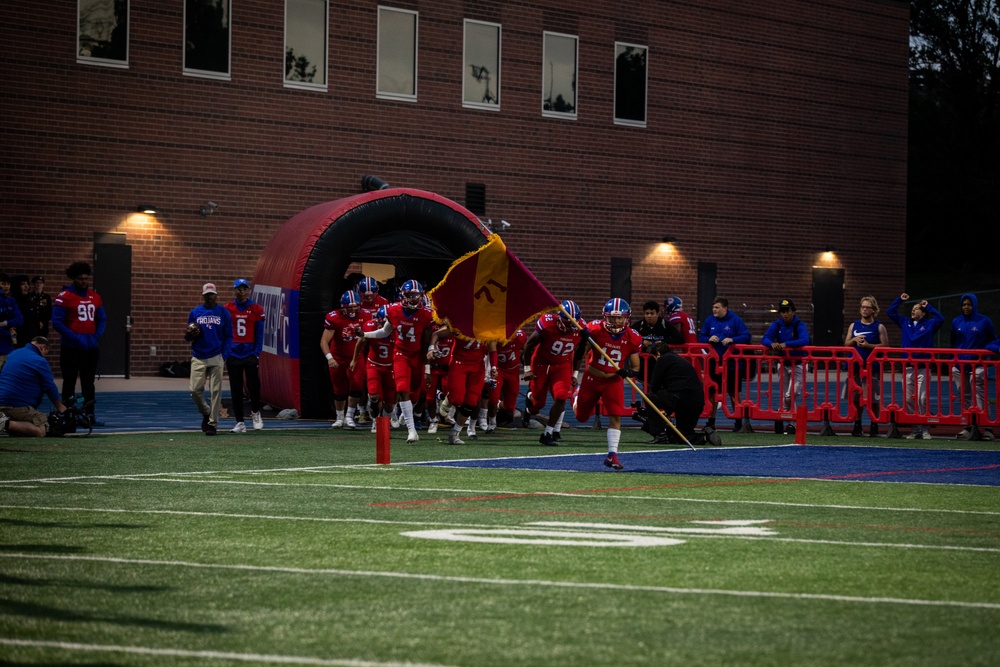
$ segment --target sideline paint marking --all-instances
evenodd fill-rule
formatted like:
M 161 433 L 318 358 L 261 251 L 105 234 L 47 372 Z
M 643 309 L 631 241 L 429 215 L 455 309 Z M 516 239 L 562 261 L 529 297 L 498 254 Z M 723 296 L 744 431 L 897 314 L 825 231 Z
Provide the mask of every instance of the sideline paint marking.
M 830 594 L 691 588 L 587 582 L 536 580 L 498 579 L 398 572 L 267 566 L 203 563 L 196 562 L 92 556 L 0 553 L 0 558 L 111 563 L 129 565 L 157 566 L 254 572 L 355 577 L 377 577 L 410 580 L 502 586 L 517 586 L 546 587 L 562 589 L 624 591 L 690 595 L 708 595 L 734 597 L 809 600 L 854 603 L 1000 610 L 1000 603 L 879 597 L 865 597 Z
M 229 660 L 247 662 L 260 662 L 277 664 L 314 665 L 328 667 L 445 667 L 437 664 L 404 662 L 378 662 L 350 659 L 327 659 L 291 656 L 253 654 L 213 651 L 200 651 L 180 649 L 167 649 L 133 646 L 89 644 L 72 642 L 29 640 L 0 637 L 0 644 L 12 646 L 51 648 L 70 651 L 109 652 L 153 656 L 193 658 L 216 660 Z

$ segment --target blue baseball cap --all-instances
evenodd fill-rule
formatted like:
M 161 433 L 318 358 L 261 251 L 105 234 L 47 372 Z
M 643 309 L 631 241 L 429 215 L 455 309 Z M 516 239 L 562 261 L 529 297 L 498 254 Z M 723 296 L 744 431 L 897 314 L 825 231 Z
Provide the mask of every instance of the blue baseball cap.
M 233 289 L 236 289 L 242 286 L 248 287 L 249 289 L 249 284 L 247 280 L 243 278 L 239 278 L 234 282 Z

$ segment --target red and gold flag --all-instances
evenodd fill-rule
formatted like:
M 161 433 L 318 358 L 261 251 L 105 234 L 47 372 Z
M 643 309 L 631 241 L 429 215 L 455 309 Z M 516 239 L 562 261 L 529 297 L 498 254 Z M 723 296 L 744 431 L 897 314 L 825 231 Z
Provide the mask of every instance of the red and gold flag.
M 428 293 L 435 311 L 435 319 L 442 323 L 446 320 L 454 332 L 461 337 L 502 343 L 508 341 L 522 325 L 543 313 L 559 308 L 559 302 L 506 247 L 498 234 L 492 234 L 485 245 L 461 257 L 452 264 L 442 281 Z

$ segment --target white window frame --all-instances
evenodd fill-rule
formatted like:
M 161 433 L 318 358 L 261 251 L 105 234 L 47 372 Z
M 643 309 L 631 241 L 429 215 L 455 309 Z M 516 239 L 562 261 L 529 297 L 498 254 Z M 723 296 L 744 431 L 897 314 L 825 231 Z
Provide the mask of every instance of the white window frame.
M 399 101 L 417 102 L 418 88 L 418 65 L 419 43 L 419 12 L 416 11 L 378 5 L 377 10 L 376 54 L 376 75 L 375 79 L 376 89 L 376 98 Z M 393 12 L 409 14 L 414 17 L 412 74 L 413 78 L 413 94 L 389 91 L 383 91 L 379 89 L 382 63 L 381 32 L 381 25 L 383 12 Z
M 543 31 L 542 77 L 541 108 L 543 117 L 557 118 L 569 120 L 577 120 L 580 93 L 579 68 L 579 36 L 549 31 Z M 572 113 L 545 109 L 546 94 L 545 87 L 546 76 L 548 40 L 549 36 L 572 39 L 575 43 L 574 54 L 574 63 L 575 87 Z
M 182 75 L 187 76 L 224 81 L 230 81 L 232 77 L 233 62 L 232 57 L 233 31 L 233 0 L 222 0 L 227 6 L 228 23 L 229 27 L 228 52 L 227 59 L 228 65 L 228 69 L 225 73 L 208 70 L 203 70 L 187 67 L 186 62 L 186 48 L 184 44 L 186 38 L 187 18 L 186 14 L 187 10 L 187 0 L 182 0 L 183 4 L 183 18 L 181 39 L 182 43 L 181 55 L 182 61 Z
M 462 90 L 462 107 L 495 111 L 500 111 L 501 89 L 502 47 L 502 24 L 471 19 L 465 19 L 463 25 L 463 50 L 461 79 L 463 83 Z M 496 70 L 494 74 L 496 103 L 482 102 L 471 102 L 466 99 L 466 73 L 465 68 L 469 65 L 467 53 L 468 43 L 468 26 L 473 24 L 495 28 L 497 32 L 497 40 L 496 49 L 497 57 Z
M 77 5 L 77 26 L 76 59 L 77 63 L 124 69 L 129 68 L 129 53 L 131 37 L 131 0 L 126 0 L 126 29 L 125 60 L 119 60 L 81 55 L 81 44 L 80 17 L 85 5 L 90 6 L 97 4 L 98 0 L 78 0 Z
M 615 75 L 614 80 L 614 96 L 612 108 L 613 118 L 614 124 L 618 125 L 643 128 L 647 127 L 648 119 L 649 97 L 649 47 L 645 45 L 616 41 L 614 51 L 613 70 Z M 618 72 L 617 67 L 617 60 L 619 47 L 630 48 L 639 48 L 644 50 L 646 55 L 645 70 L 645 80 L 644 82 L 645 90 L 643 116 L 644 120 L 640 121 L 629 119 L 622 119 L 615 116 L 615 109 L 617 106 L 617 76 Z
M 288 36 L 288 11 L 289 3 L 297 0 L 285 0 L 285 15 L 284 48 L 282 52 L 282 78 L 284 87 L 288 88 L 321 92 L 327 92 L 329 80 L 329 41 L 330 37 L 329 18 L 330 4 L 329 0 L 314 0 L 324 4 L 324 23 L 323 55 L 324 75 L 322 83 L 288 80 L 285 71 L 285 55 L 289 49 Z

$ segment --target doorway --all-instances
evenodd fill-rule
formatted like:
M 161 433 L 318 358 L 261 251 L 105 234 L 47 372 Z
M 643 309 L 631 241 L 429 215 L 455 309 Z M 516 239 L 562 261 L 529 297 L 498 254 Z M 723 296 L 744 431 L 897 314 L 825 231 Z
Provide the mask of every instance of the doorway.
M 129 356 L 130 350 L 132 247 L 126 244 L 126 235 L 122 233 L 94 233 L 93 289 L 101 296 L 106 316 L 106 329 L 99 342 L 100 359 L 97 373 L 102 377 L 130 377 Z
M 844 332 L 844 287 L 845 273 L 843 268 L 813 267 L 812 272 L 813 283 L 812 288 L 813 314 L 813 344 L 819 346 L 837 346 L 843 344 Z

